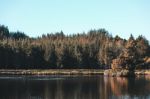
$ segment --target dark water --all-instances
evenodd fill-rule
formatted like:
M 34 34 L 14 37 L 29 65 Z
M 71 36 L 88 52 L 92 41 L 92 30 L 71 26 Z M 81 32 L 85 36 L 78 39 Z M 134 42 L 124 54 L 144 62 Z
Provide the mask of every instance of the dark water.
M 95 76 L 18 76 L 10 76 L 12 77 L 4 76 L 0 76 L 0 99 L 150 99 L 150 77 L 148 76 L 144 77 L 128 78 L 115 78 L 111 77 Z

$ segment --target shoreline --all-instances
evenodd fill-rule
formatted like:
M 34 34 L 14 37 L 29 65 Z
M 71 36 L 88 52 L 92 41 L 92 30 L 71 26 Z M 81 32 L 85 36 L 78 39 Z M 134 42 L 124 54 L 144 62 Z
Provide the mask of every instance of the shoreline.
M 28 69 L 30 70 L 20 69 L 16 70 L 12 69 L 0 69 L 0 75 L 104 75 L 104 70 L 100 69 Z M 150 70 L 135 70 L 135 75 L 150 75 Z
M 103 75 L 104 71 L 105 70 L 93 69 L 44 69 L 46 70 L 42 69 L 34 69 L 26 70 L 22 69 L 18 70 L 20 69 L 16 70 L 12 69 L 13 70 L 9 69 L 10 70 L 4 69 L 0 69 L 0 75 Z

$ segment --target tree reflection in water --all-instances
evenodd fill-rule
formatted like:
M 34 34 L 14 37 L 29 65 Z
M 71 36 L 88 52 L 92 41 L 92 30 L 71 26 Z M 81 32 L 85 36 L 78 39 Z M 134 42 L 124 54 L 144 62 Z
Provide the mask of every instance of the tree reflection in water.
M 97 76 L 78 76 L 74 77 L 70 76 L 71 77 L 66 76 L 62 76 L 56 77 L 47 76 L 45 77 L 23 77 L 18 79 L 18 77 L 13 77 L 8 78 L 4 77 L 0 77 L 0 99 L 121 99 L 131 99 L 135 98 L 140 99 L 146 99 L 150 98 L 150 77 L 148 76 L 132 78 L 111 77 Z

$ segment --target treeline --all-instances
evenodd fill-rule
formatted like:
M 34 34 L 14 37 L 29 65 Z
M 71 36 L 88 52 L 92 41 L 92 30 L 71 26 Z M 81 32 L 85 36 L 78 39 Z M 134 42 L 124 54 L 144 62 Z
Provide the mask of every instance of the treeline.
M 150 47 L 149 42 L 144 36 L 140 35 L 139 37 L 135 38 L 131 35 L 129 39 L 128 40 L 120 38 L 121 37 L 117 36 L 114 37 L 108 33 L 109 32 L 104 29 L 95 30 L 91 30 L 87 33 L 74 34 L 70 35 L 64 35 L 63 31 L 52 34 L 54 33 L 40 36 L 42 37 L 32 38 L 28 36 L 22 32 L 16 31 L 18 32 L 9 32 L 9 28 L 3 25 L 0 25 L 0 68 L 3 69 L 41 69 L 54 68 L 52 69 L 59 68 L 69 68 L 67 69 L 76 68 L 83 68 L 81 69 L 90 68 L 88 69 L 97 68 L 111 68 L 111 65 L 114 69 L 116 65 L 117 66 L 121 68 L 149 68 L 150 64 Z

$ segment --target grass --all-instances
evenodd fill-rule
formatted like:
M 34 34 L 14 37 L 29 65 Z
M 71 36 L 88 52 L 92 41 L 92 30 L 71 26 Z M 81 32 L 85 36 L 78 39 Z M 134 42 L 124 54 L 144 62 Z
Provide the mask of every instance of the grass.
M 100 69 L 27 69 L 29 70 L 21 69 L 15 69 L 17 70 L 13 69 L 0 69 L 0 75 L 102 75 L 104 74 L 104 70 Z M 150 75 L 150 70 L 135 70 L 135 74 L 138 75 Z
M 96 75 L 103 74 L 104 70 L 96 69 L 44 69 L 46 70 L 38 69 L 32 69 L 26 70 L 20 69 L 16 70 L 0 69 L 0 75 Z
M 147 70 L 135 70 L 135 74 L 138 75 L 150 75 L 150 70 L 149 69 Z

